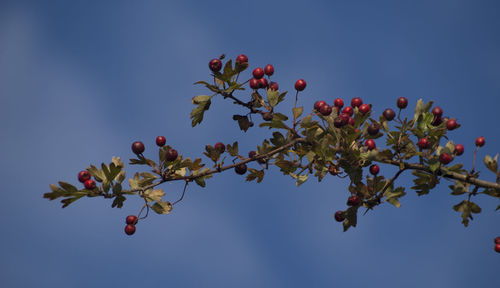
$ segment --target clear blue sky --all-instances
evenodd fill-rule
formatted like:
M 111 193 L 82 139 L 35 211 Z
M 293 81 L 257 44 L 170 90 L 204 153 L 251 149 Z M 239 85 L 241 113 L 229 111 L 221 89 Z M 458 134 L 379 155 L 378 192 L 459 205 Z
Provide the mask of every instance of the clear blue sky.
M 373 104 L 376 114 L 394 105 L 398 96 L 407 96 L 412 107 L 418 98 L 432 99 L 463 126 L 450 134 L 454 141 L 465 145 L 466 152 L 460 159 L 470 168 L 474 139 L 484 134 L 487 143 L 479 156 L 500 152 L 499 114 L 500 98 L 500 5 L 498 1 L 54 1 L 4 1 L 0 2 L 0 131 L 2 195 L 0 203 L 0 287 L 426 287 L 500 287 L 499 269 L 500 254 L 493 252 L 493 237 L 500 235 L 500 213 L 493 211 L 499 202 L 481 196 L 476 201 L 484 208 L 467 229 L 462 226 L 460 216 L 451 208 L 463 198 L 451 195 L 446 181 L 426 197 L 418 197 L 410 190 L 399 210 L 387 204 L 359 219 L 357 228 L 345 233 L 333 219 L 334 211 L 345 208 L 347 182 L 331 177 L 319 184 L 312 180 L 297 189 L 292 181 L 273 169 L 260 184 L 248 183 L 231 172 L 209 179 L 207 188 L 190 187 L 184 201 L 168 216 L 153 215 L 139 225 L 133 238 L 123 233 L 125 215 L 137 213 L 141 203 L 138 199 L 127 201 L 123 209 L 112 209 L 106 199 L 84 199 L 64 210 L 58 202 L 42 199 L 50 184 L 60 180 L 76 183 L 76 173 L 89 165 L 111 160 L 112 156 L 131 158 L 130 144 L 137 139 L 146 143 L 146 153 L 154 154 L 154 137 L 162 135 L 185 156 L 200 156 L 204 145 L 238 140 L 245 152 L 270 135 L 269 130 L 254 129 L 243 135 L 230 117 L 234 111 L 244 111 L 216 99 L 201 126 L 190 128 L 191 97 L 206 92 L 192 82 L 209 79 L 208 61 L 224 52 L 229 58 L 245 52 L 253 67 L 273 63 L 280 88 L 290 90 L 298 77 L 306 79 L 309 84 L 300 101 L 309 110 L 317 99 L 361 97 Z M 163 185 L 170 199 L 175 199 L 182 188 L 179 184 Z M 397 183 L 409 187 L 412 179 L 405 175 Z M 491 181 L 491 175 L 484 171 L 483 176 Z

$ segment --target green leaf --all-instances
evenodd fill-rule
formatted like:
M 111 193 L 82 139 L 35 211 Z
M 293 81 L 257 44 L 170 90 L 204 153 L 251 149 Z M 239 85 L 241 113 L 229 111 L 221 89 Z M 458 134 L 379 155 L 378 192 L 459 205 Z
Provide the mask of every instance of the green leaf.
M 205 187 L 206 185 L 205 181 L 205 177 L 198 177 L 194 179 L 196 183 L 197 184 L 202 187 Z
M 192 118 L 192 127 L 193 127 L 202 122 L 205 111 L 206 111 L 210 108 L 211 100 L 203 101 L 199 100 L 202 98 L 198 98 L 200 99 L 197 99 L 198 106 L 191 111 L 190 116 L 191 120 Z
M 469 192 L 468 186 L 465 186 L 463 182 L 459 181 L 455 181 L 454 185 L 451 185 L 449 186 L 452 191 L 451 195 L 461 195 Z
M 168 214 L 171 212 L 172 208 L 172 206 L 170 202 L 166 201 L 158 201 L 151 206 L 152 210 L 159 214 Z
M 275 131 L 274 133 L 273 131 L 273 138 L 270 139 L 271 143 L 277 147 L 282 146 L 286 143 L 286 140 L 284 136 L 279 132 Z
M 399 198 L 405 195 L 407 195 L 406 194 L 403 187 L 397 187 L 394 191 L 392 186 L 391 184 L 384 193 L 384 197 L 385 197 L 387 202 L 391 203 L 393 205 L 398 208 L 400 208 L 401 205 L 399 201 Z
M 258 126 L 263 127 L 269 127 L 269 129 L 274 128 L 283 129 L 287 129 L 287 126 L 280 120 L 275 117 L 274 117 L 272 121 L 262 123 Z
M 120 194 L 116 196 L 112 204 L 112 208 L 117 207 L 117 208 L 121 208 L 123 207 L 123 203 L 126 199 L 126 197 L 125 197 L 121 194 Z
M 232 146 L 229 144 L 227 144 L 227 151 L 228 151 L 230 155 L 235 157 L 238 156 L 238 142 L 236 142 L 238 141 L 234 142 Z
M 453 206 L 453 209 L 458 212 L 461 212 L 462 219 L 462 223 L 463 223 L 465 227 L 467 227 L 469 222 L 469 217 L 472 221 L 473 218 L 471 214 L 473 214 L 471 213 L 477 214 L 481 212 L 481 208 L 475 203 L 471 201 L 465 200 Z
M 154 201 L 161 201 L 162 197 L 166 194 L 165 193 L 163 190 L 159 189 L 154 190 L 152 189 L 147 189 L 149 190 L 145 191 L 146 200 L 149 202 Z
M 194 83 L 195 85 L 198 84 L 202 84 L 206 86 L 207 88 L 213 92 L 219 92 L 219 89 L 216 87 L 218 86 L 212 85 L 204 81 L 198 81 Z
M 494 159 L 488 155 L 485 156 L 483 160 L 486 167 L 491 171 L 496 174 L 498 169 L 498 158 L 499 154 L 497 154 Z
M 74 186 L 70 184 L 65 182 L 60 181 L 58 182 L 60 186 L 65 192 L 70 193 L 70 194 L 78 191 L 78 189 Z
M 252 181 L 256 179 L 257 179 L 257 183 L 260 183 L 263 179 L 265 172 L 264 174 L 264 170 L 259 170 L 251 168 L 248 169 L 249 173 L 246 176 L 246 181 Z
M 357 223 L 357 211 L 359 206 L 349 207 L 344 213 L 343 212 L 345 219 L 343 222 L 343 231 L 346 232 L 352 225 L 352 227 L 356 227 Z
M 303 111 L 303 106 L 299 107 L 297 107 L 292 109 L 293 113 L 295 119 L 297 119 L 302 115 Z
M 253 123 L 249 121 L 248 117 L 243 115 L 233 115 L 233 120 L 237 121 L 240 128 L 242 130 L 245 132 L 251 127 L 253 126 Z
M 279 103 L 279 99 L 280 95 L 278 91 L 270 89 L 269 90 L 268 88 L 266 98 L 267 96 L 267 102 L 268 102 L 270 106 L 274 107 L 275 106 Z

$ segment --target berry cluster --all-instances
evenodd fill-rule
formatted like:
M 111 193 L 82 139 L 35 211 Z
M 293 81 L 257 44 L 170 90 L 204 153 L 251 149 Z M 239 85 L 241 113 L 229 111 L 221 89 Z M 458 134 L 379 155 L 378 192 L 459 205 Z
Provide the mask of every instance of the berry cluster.
M 88 171 L 84 170 L 78 173 L 78 178 L 79 182 L 83 183 L 85 188 L 86 189 L 90 190 L 94 190 L 96 188 L 96 184 L 94 180 L 92 178 L 91 180 L 91 175 Z
M 127 235 L 132 235 L 135 233 L 136 229 L 135 225 L 138 223 L 138 217 L 134 215 L 130 215 L 126 217 L 126 225 L 124 230 Z

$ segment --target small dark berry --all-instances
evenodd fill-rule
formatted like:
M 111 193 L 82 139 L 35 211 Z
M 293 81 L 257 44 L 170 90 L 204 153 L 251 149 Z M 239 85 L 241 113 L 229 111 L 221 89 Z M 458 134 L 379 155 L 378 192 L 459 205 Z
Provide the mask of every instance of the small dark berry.
M 248 63 L 248 57 L 246 55 L 242 54 L 241 54 L 237 56 L 236 61 L 239 64 Z
M 255 68 L 252 73 L 255 79 L 261 79 L 264 75 L 264 70 L 262 68 L 258 67 L 259 68 Z
M 260 78 L 259 80 L 258 78 L 259 84 L 259 88 L 267 88 L 268 84 L 268 81 L 264 78 Z
M 390 121 L 394 119 L 396 115 L 395 111 L 389 108 L 388 108 L 384 110 L 383 114 L 384 118 L 388 121 Z
M 247 168 L 246 164 L 241 164 L 237 166 L 235 166 L 235 172 L 240 175 L 242 175 L 246 173 L 247 172 Z
M 353 108 L 349 106 L 346 106 L 342 111 L 342 113 L 349 114 L 347 115 L 352 116 L 354 112 Z
M 259 89 L 260 87 L 260 81 L 258 79 L 252 78 L 251 80 L 250 78 L 249 84 L 252 89 Z
M 478 137 L 475 142 L 476 146 L 480 147 L 484 146 L 485 142 L 485 138 L 481 136 L 482 137 Z
M 443 112 L 444 111 L 440 108 L 442 107 L 437 106 L 435 107 L 431 110 L 431 111 L 433 115 L 439 118 L 442 116 Z
M 79 182 L 83 183 L 91 178 L 91 174 L 88 171 L 84 170 L 78 173 L 78 178 Z
M 214 145 L 214 149 L 219 151 L 220 153 L 224 153 L 226 148 L 224 144 L 221 142 L 219 142 Z
M 361 200 L 357 195 L 353 195 L 348 198 L 347 205 L 352 206 L 358 206 L 360 204 Z
M 443 164 L 445 165 L 450 163 L 452 161 L 452 157 L 447 153 L 442 153 L 439 157 L 439 161 Z
M 264 73 L 268 76 L 270 76 L 274 74 L 274 67 L 270 64 L 269 64 L 265 66 L 264 69 Z
M 431 124 L 431 125 L 436 126 L 438 126 L 443 123 L 443 120 L 440 115 L 439 117 L 437 116 L 435 116 L 432 121 Z
M 209 63 L 209 67 L 211 71 L 215 72 L 219 72 L 220 71 L 222 67 L 222 63 L 221 60 L 217 59 L 212 59 Z
M 265 112 L 261 114 L 263 115 L 262 116 L 263 120 L 268 121 L 272 121 L 273 117 L 273 113 L 271 112 Z
M 303 91 L 306 87 L 307 84 L 305 80 L 301 79 L 300 79 L 296 81 L 295 85 L 295 89 L 298 91 Z
M 274 82 L 270 82 L 269 87 L 271 90 L 277 91 L 279 90 L 279 86 L 278 83 Z
M 96 188 L 96 184 L 94 180 L 90 179 L 84 182 L 84 187 L 89 190 L 92 190 Z
M 135 225 L 127 224 L 129 225 L 126 225 L 125 229 L 125 233 L 128 235 L 133 235 L 135 233 L 136 229 Z
M 341 222 L 345 220 L 345 217 L 343 215 L 343 211 L 336 211 L 334 215 L 334 217 L 337 222 Z
M 163 147 L 166 143 L 166 138 L 163 136 L 158 136 L 156 139 L 156 143 L 159 147 Z
M 366 146 L 368 150 L 372 150 L 376 148 L 376 145 L 374 141 L 375 140 L 369 139 L 367 141 L 366 139 L 365 146 Z
M 138 220 L 137 216 L 133 215 L 130 215 L 126 217 L 126 224 L 133 225 L 135 225 L 136 224 Z
M 456 144 L 455 147 L 455 154 L 458 156 L 462 155 L 464 152 L 464 145 L 460 144 Z
M 257 154 L 256 151 L 252 150 L 248 153 L 248 157 L 250 158 L 254 158 Z
M 362 105 L 363 103 L 362 99 L 360 97 L 356 97 L 351 100 L 351 105 L 354 109 L 354 107 L 358 107 Z
M 344 101 L 340 98 L 336 98 L 334 101 L 334 106 L 339 108 L 339 109 L 343 107 L 344 105 Z
M 334 125 L 336 128 L 340 128 L 344 126 L 345 124 L 344 120 L 340 117 L 335 117 L 334 120 Z
M 166 151 L 165 157 L 166 161 L 172 161 L 176 160 L 178 156 L 178 152 L 174 149 L 170 149 Z
M 320 107 L 320 112 L 323 116 L 327 116 L 331 114 L 332 110 L 331 106 L 327 104 L 325 104 Z
M 429 142 L 428 138 L 423 137 L 418 140 L 417 144 L 420 149 L 426 149 L 430 147 L 430 140 Z
M 380 169 L 378 165 L 374 164 L 375 165 L 371 165 L 369 169 L 370 173 L 375 176 L 379 173 Z
M 368 134 L 373 136 L 378 134 L 379 133 L 380 125 L 377 123 L 372 123 L 368 128 L 367 130 Z
M 399 109 L 403 109 L 407 107 L 408 103 L 408 102 L 407 98 L 403 97 L 399 97 L 397 101 L 397 106 Z
M 371 109 L 369 105 L 367 104 L 363 104 L 359 106 L 358 111 L 363 115 L 367 114 L 370 110 Z
M 457 123 L 455 119 L 454 118 L 452 118 L 448 120 L 447 119 L 446 126 L 448 130 L 453 130 L 457 128 Z
M 139 141 L 135 141 L 137 142 L 133 142 L 132 147 L 133 154 L 134 153 L 138 155 L 141 154 L 145 151 L 145 147 L 143 143 Z

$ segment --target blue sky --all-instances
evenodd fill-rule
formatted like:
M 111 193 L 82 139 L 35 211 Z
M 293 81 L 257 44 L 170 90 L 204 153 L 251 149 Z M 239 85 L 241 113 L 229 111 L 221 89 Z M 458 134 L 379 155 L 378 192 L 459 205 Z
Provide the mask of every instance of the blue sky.
M 475 137 L 486 136 L 486 145 L 479 156 L 500 152 L 499 116 L 500 96 L 500 4 L 496 1 L 409 1 L 43 1 L 1 1 L 0 6 L 0 115 L 2 200 L 0 204 L 1 229 L 0 248 L 0 287 L 144 287 L 148 286 L 205 287 L 499 287 L 498 269 L 500 254 L 493 252 L 493 237 L 500 235 L 500 213 L 493 211 L 499 202 L 480 196 L 477 201 L 483 209 L 467 229 L 462 226 L 460 216 L 450 208 L 463 199 L 449 194 L 446 180 L 428 196 L 418 197 L 409 190 L 399 209 L 385 205 L 359 219 L 357 228 L 344 233 L 332 214 L 345 206 L 347 181 L 330 178 L 320 183 L 310 181 L 297 189 L 293 181 L 273 169 L 260 184 L 249 183 L 229 172 L 209 180 L 206 188 L 190 187 L 184 201 L 168 216 L 153 215 L 138 225 L 136 234 L 130 238 L 123 233 L 125 215 L 137 213 L 142 202 L 132 198 L 122 209 L 111 209 L 110 202 L 102 199 L 84 199 L 66 209 L 41 197 L 58 180 L 76 183 L 76 173 L 92 163 L 110 162 L 112 156 L 131 158 L 130 143 L 141 139 L 146 145 L 146 153 L 154 153 L 154 137 L 165 134 L 168 143 L 187 156 L 200 156 L 205 144 L 239 141 L 241 150 L 248 151 L 271 133 L 256 128 L 243 135 L 231 119 L 233 112 L 244 111 L 217 98 L 201 126 L 190 128 L 191 97 L 207 92 L 191 83 L 208 79 L 207 61 L 223 53 L 232 58 L 245 52 L 252 67 L 274 64 L 276 79 L 282 89 L 291 90 L 298 77 L 309 82 L 299 101 L 309 110 L 316 100 L 360 97 L 373 104 L 376 114 L 394 105 L 398 96 L 408 97 L 411 106 L 420 98 L 434 101 L 463 126 L 450 134 L 454 141 L 465 145 L 466 152 L 460 159 L 470 168 Z M 179 183 L 162 186 L 173 200 L 182 189 Z M 400 185 L 411 187 L 411 178 L 406 175 L 397 180 Z M 292 105 L 290 100 L 280 109 L 285 113 Z M 493 180 L 486 170 L 483 177 Z

